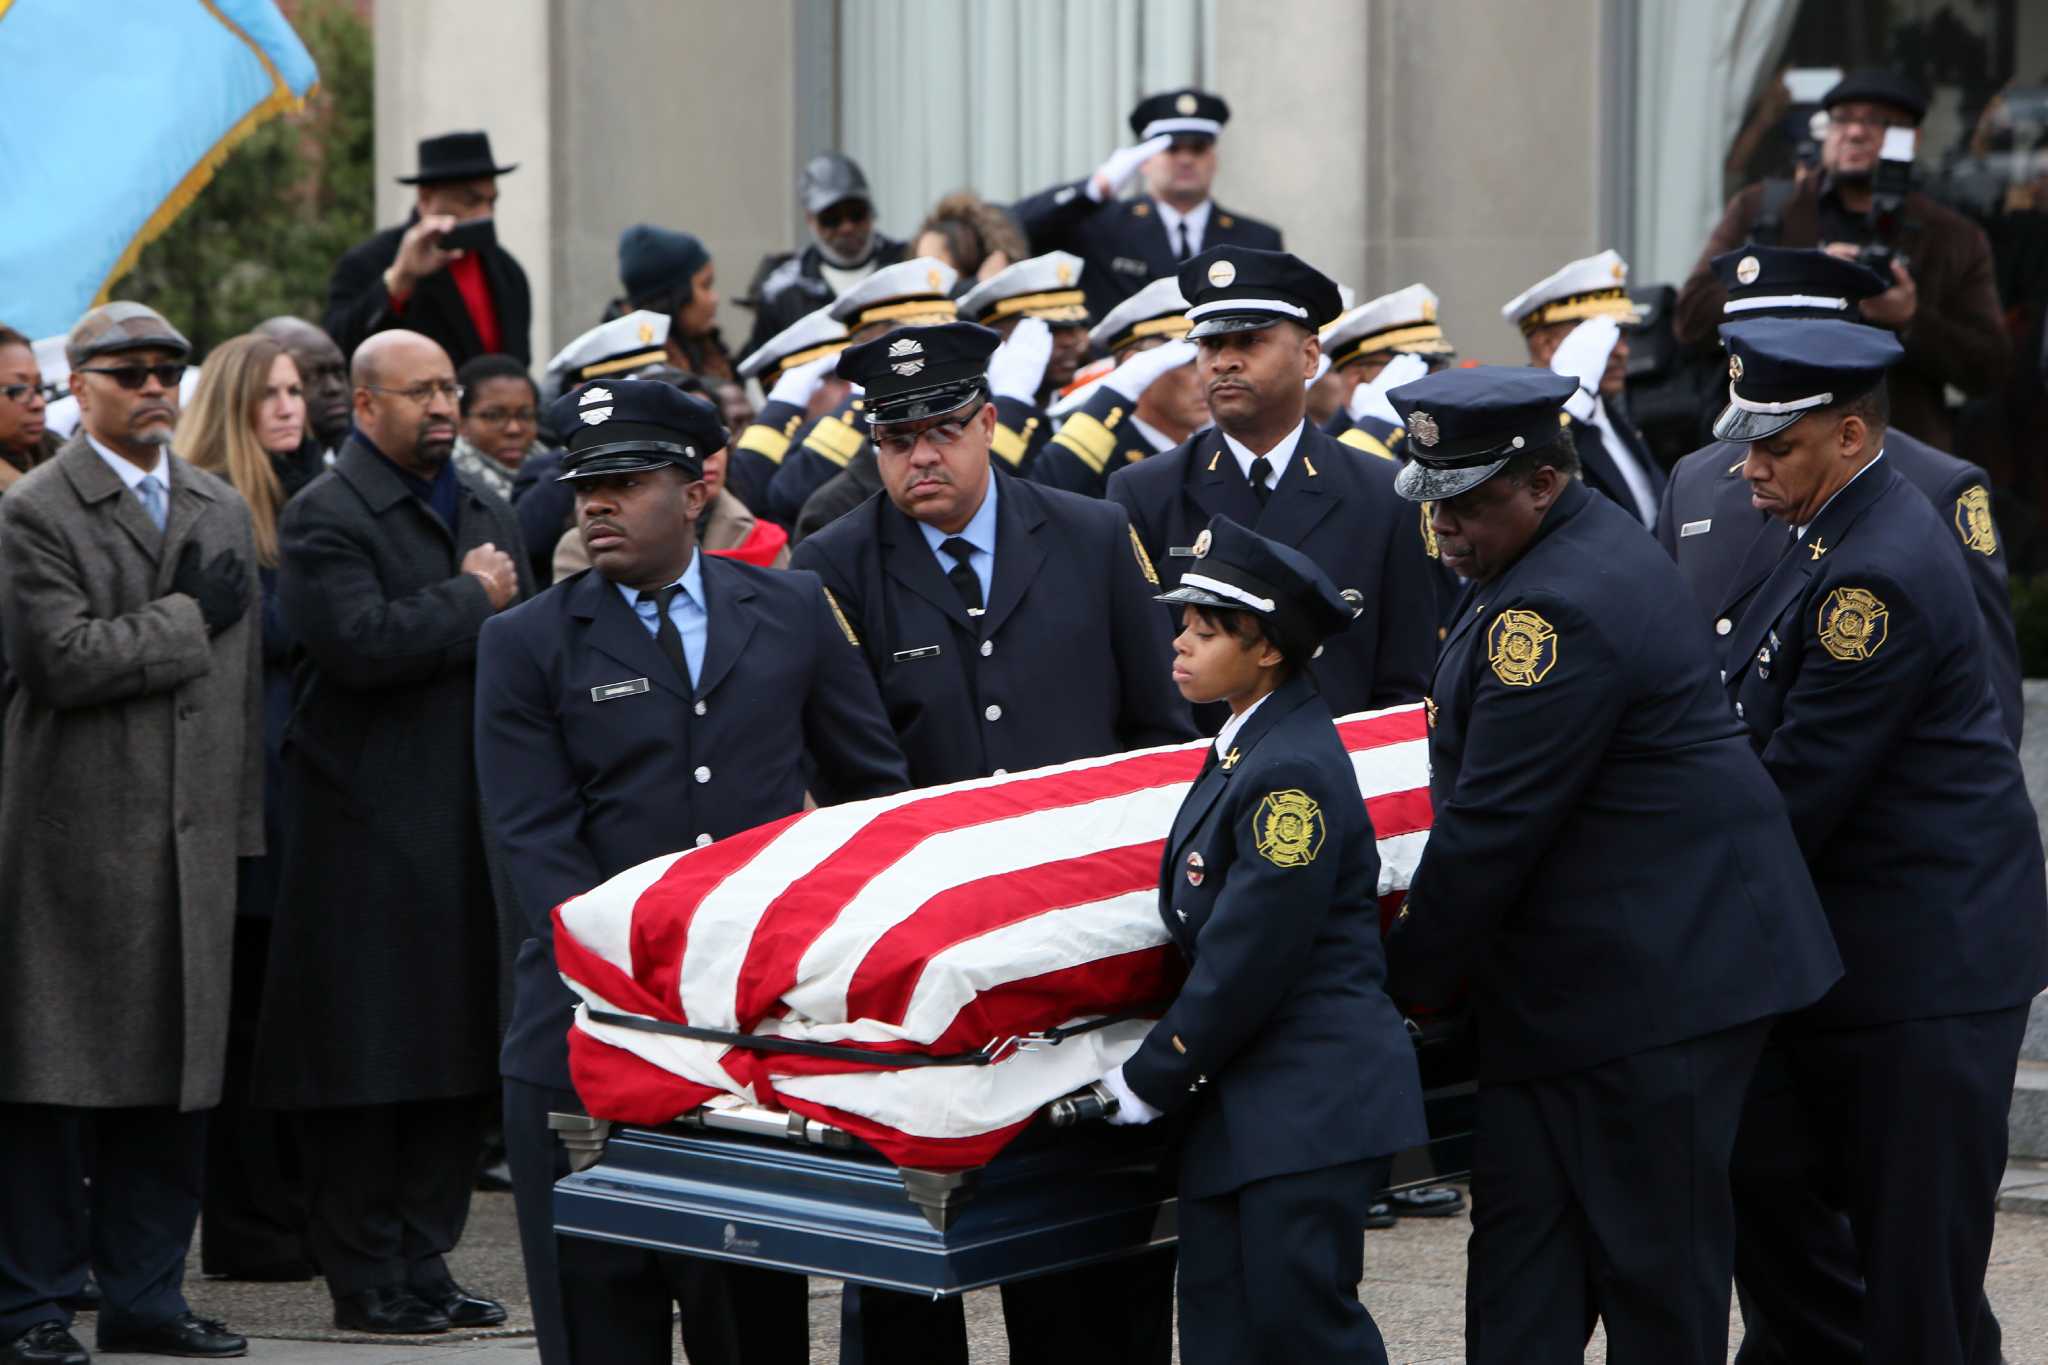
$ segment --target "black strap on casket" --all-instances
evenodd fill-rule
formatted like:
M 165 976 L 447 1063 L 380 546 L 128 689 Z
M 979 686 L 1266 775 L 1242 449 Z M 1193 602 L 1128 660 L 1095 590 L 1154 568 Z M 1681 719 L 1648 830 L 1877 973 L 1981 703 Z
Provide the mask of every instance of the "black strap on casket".
M 1163 1007 L 1152 1006 L 1031 1034 L 995 1039 L 975 1051 L 946 1054 L 880 1052 L 866 1046 L 824 1043 L 684 1025 L 648 1017 L 587 1008 L 588 1017 L 598 1023 L 669 1036 L 737 1047 L 752 1051 L 867 1064 L 881 1068 L 915 1068 L 939 1066 L 985 1066 L 997 1063 L 1025 1044 L 1057 1045 L 1067 1038 L 1093 1032 L 1112 1025 L 1158 1015 Z

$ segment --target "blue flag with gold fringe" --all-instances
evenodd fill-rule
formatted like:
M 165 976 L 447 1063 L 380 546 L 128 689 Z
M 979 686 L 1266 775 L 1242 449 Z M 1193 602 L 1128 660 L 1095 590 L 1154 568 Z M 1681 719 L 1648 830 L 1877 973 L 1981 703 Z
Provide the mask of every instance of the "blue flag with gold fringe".
M 35 338 L 65 331 L 132 265 L 139 251 L 187 207 L 235 145 L 268 118 L 301 107 L 319 77 L 313 60 L 273 0 L 0 0 L 0 70 L 6 71 L 7 116 L 0 120 L 0 321 Z

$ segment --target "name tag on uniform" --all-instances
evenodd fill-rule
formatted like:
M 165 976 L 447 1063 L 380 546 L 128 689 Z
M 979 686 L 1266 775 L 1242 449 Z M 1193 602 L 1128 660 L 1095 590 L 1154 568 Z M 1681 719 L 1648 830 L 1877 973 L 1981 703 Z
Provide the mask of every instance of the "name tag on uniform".
M 1149 273 L 1149 267 L 1146 262 L 1140 259 L 1119 256 L 1113 258 L 1111 262 L 1111 268 L 1120 273 L 1143 276 Z
M 1682 525 L 1680 533 L 1681 538 L 1707 533 L 1711 527 L 1711 519 L 1700 520 L 1687 522 Z
M 941 653 L 941 648 L 938 644 L 898 651 L 892 655 L 892 660 L 896 662 L 903 662 L 938 657 Z
M 590 695 L 593 702 L 602 702 L 645 693 L 651 689 L 647 678 L 644 677 L 590 688 Z
M 1168 557 L 1195 557 L 1196 553 L 1194 546 L 1168 546 Z

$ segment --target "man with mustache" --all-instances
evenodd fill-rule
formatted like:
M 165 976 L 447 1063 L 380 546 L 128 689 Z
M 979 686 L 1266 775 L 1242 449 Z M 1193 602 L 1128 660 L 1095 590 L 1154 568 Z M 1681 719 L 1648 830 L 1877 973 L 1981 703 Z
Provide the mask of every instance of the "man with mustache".
M 1170 590 L 1193 560 L 1195 539 L 1213 516 L 1222 515 L 1309 556 L 1366 611 L 1364 620 L 1329 641 L 1311 668 L 1335 716 L 1420 699 L 1437 641 L 1430 553 L 1424 547 L 1422 517 L 1394 492 L 1395 465 L 1340 444 L 1307 422 L 1305 384 L 1315 375 L 1321 354 L 1317 330 L 1343 312 L 1337 285 L 1289 253 L 1223 246 L 1192 259 L 1179 273 L 1213 425 L 1170 452 L 1127 465 L 1110 478 L 1106 497 L 1123 507 Z M 1196 707 L 1197 724 L 1212 734 L 1222 721 L 1221 706 Z
M 287 825 L 294 833 L 277 911 L 251 1103 L 300 1112 L 309 1216 L 307 1245 L 328 1280 L 338 1328 L 377 1333 L 434 1332 L 502 1323 L 503 1307 L 456 1284 L 442 1259 L 461 1235 L 490 1099 L 497 1087 L 498 933 L 480 831 L 471 737 L 476 640 L 485 622 L 532 589 L 511 508 L 451 468 L 459 391 L 450 357 L 430 338 L 403 330 L 376 333 L 357 348 L 352 367 L 355 430 L 333 466 L 288 505 L 281 524 L 280 601 L 305 650 L 285 752 Z

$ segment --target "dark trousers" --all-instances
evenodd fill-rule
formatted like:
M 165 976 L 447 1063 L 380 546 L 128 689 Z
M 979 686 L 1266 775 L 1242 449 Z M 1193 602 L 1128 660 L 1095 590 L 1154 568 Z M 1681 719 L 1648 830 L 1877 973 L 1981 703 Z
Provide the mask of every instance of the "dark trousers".
M 1468 1248 L 1467 1357 L 1472 1365 L 1580 1363 L 1596 1317 L 1605 1323 L 1610 1361 L 1617 1365 L 1723 1365 L 1735 1234 L 1728 1172 L 1743 1100 L 1768 1028 L 1762 1022 L 1617 1059 L 1568 1074 L 1483 1086 L 1477 1092 L 1472 1202 L 1474 1229 Z
M 1163 1365 L 1171 1359 L 1173 1293 L 1176 1257 L 1171 1247 L 1129 1258 L 1071 1269 L 1001 1285 L 1009 1359 L 1016 1365 Z M 958 1297 L 936 1301 L 911 1294 L 847 1285 L 842 1298 L 841 1365 L 879 1365 L 913 1358 L 922 1365 L 966 1365 L 968 1358 L 963 1306 Z
M 1746 1316 L 1754 1306 L 1787 1360 L 1960 1365 L 1997 1358 L 1999 1331 L 1982 1291 L 1993 1233 L 1997 1186 L 2004 1170 L 2010 1097 L 2027 1011 L 2017 1009 L 1816 1033 L 1779 1035 L 1774 1066 L 1751 1095 L 1733 1174 L 1743 1233 L 1739 1266 Z M 1833 1208 L 1847 1213 L 1848 1233 L 1833 1228 L 1837 1256 L 1808 1260 L 1794 1237 L 1825 1222 Z M 1812 1181 L 1791 1228 L 1775 1206 L 1800 1165 Z M 1837 1259 L 1845 1239 L 1851 1260 Z
M 1736 1217 L 1735 1282 L 1745 1328 L 1736 1365 L 1861 1365 L 1864 1286 L 1855 1236 L 1841 1200 L 1834 1164 L 1822 1147 L 1795 1086 L 1782 1049 L 1772 1044 L 1765 1049 L 1746 1104 L 1731 1169 Z M 1970 1357 L 1974 1365 L 1996 1365 L 2001 1358 L 2002 1328 L 1981 1292 Z
M 1183 1193 L 1179 1203 L 1179 1285 L 1180 1357 L 1184 1365 L 1243 1365 L 1247 1362 L 1293 1365 L 1314 1361 L 1387 1362 L 1380 1330 L 1356 1294 L 1363 1271 L 1363 1221 L 1376 1190 L 1373 1161 L 1267 1178 L 1218 1197 L 1191 1198 Z
M 272 1271 L 306 1259 L 302 1236 L 305 1214 L 296 1140 L 289 1117 L 277 1111 L 250 1107 L 246 1102 L 268 954 L 271 921 L 268 917 L 240 916 L 235 923 L 231 1000 L 222 1099 L 209 1118 L 203 1215 L 201 1226 L 202 1268 L 207 1274 L 231 1276 Z
M 443 1258 L 458 1242 L 467 1218 L 487 1104 L 481 1096 L 301 1111 L 296 1117 L 307 1190 L 307 1246 L 336 1297 L 392 1285 L 430 1287 L 450 1278 Z
M 568 1172 L 566 1152 L 546 1126 L 550 1110 L 581 1111 L 574 1094 L 509 1078 L 504 1081 L 504 1135 L 513 1181 L 521 1244 L 542 1365 L 667 1365 L 673 1355 L 671 1314 L 679 1307 L 682 1345 L 695 1365 L 806 1365 L 809 1359 L 808 1290 L 804 1276 L 681 1256 L 669 1256 L 586 1238 L 558 1237 L 554 1230 L 553 1183 Z
M 58 1106 L 0 1105 L 0 1343 L 44 1321 L 70 1322 L 71 1316 L 58 1301 L 82 1288 L 88 1264 L 99 1283 L 102 1298 L 97 1324 L 100 1336 L 153 1327 L 188 1310 L 181 1288 L 186 1257 L 199 1211 L 204 1164 L 206 1114 L 162 1108 L 82 1109 Z

